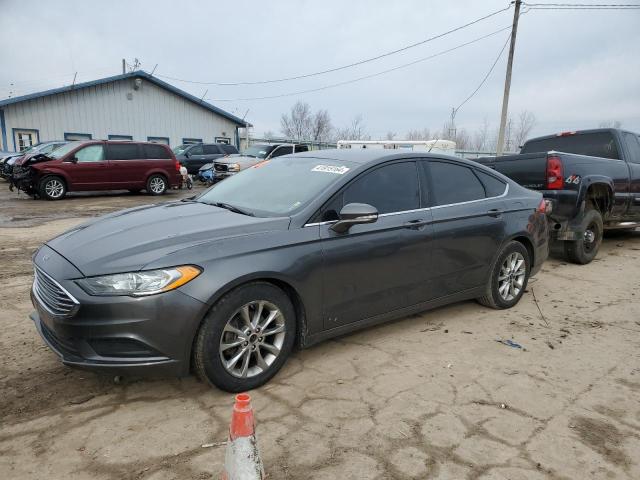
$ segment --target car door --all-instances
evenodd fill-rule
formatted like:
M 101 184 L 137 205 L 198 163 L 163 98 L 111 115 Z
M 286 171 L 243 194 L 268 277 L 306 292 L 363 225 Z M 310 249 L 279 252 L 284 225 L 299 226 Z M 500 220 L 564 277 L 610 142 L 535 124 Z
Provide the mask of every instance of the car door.
M 81 148 L 71 155 L 68 159 L 63 162 L 65 172 L 67 173 L 71 181 L 70 190 L 97 190 L 110 188 L 111 184 L 111 180 L 109 164 L 105 157 L 104 148 L 103 144 L 91 144 Z
M 206 159 L 207 158 L 204 152 L 204 147 L 201 143 L 190 148 L 186 154 L 187 156 L 183 162 L 182 162 L 189 171 L 191 173 L 195 171 L 197 172 L 200 167 L 206 163 L 208 163 Z
M 107 158 L 110 163 L 109 167 L 111 171 L 111 180 L 114 188 L 134 188 L 144 176 L 147 164 L 144 158 L 144 152 L 142 152 L 139 143 L 123 142 L 121 143 L 107 143 L 106 147 L 107 151 Z
M 621 132 L 626 149 L 626 156 L 628 164 L 630 177 L 630 199 L 628 213 L 628 220 L 640 220 L 640 136 L 629 132 Z
M 491 263 L 505 236 L 504 213 L 505 206 L 503 196 L 507 190 L 507 184 L 498 178 L 454 161 L 440 160 L 431 160 L 422 164 L 424 176 L 427 176 L 432 193 L 433 243 L 433 276 L 432 280 L 435 296 L 440 297 L 450 295 L 484 285 L 488 276 Z M 490 178 L 485 180 L 487 186 L 479 179 L 482 174 Z
M 402 161 L 384 165 L 363 173 L 351 182 L 326 205 L 322 214 L 325 219 L 336 218 L 342 206 L 351 203 L 366 203 L 378 208 L 379 219 L 373 224 L 354 225 L 347 233 L 340 234 L 331 230 L 332 221 L 319 224 L 323 257 L 323 280 L 324 328 L 328 329 L 369 318 L 418 303 L 429 298 L 428 273 L 431 267 L 431 215 L 429 209 L 421 207 L 419 178 L 415 161 Z

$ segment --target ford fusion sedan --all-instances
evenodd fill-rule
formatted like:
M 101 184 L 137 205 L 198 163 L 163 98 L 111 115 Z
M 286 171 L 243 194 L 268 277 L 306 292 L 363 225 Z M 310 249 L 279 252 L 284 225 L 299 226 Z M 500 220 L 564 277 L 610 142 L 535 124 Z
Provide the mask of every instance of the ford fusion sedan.
M 281 156 L 242 171 L 192 199 L 130 209 L 108 215 L 68 231 L 44 244 L 34 256 L 35 277 L 31 294 L 36 311 L 31 315 L 42 338 L 68 365 L 118 374 L 187 374 L 191 367 L 201 378 L 222 389 L 234 392 L 259 387 L 279 371 L 294 347 L 306 347 L 325 339 L 456 301 L 474 299 L 492 308 L 510 308 L 521 299 L 529 278 L 537 272 L 548 255 L 548 233 L 542 196 L 477 163 L 435 154 L 334 150 Z

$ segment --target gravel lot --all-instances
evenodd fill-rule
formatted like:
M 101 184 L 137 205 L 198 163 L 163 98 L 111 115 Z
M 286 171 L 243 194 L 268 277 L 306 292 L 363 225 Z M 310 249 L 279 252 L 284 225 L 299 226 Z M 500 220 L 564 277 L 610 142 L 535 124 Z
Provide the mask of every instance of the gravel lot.
M 268 385 L 252 393 L 258 424 L 256 433 L 269 479 L 392 479 L 417 478 L 460 479 L 640 479 L 640 235 L 640 231 L 607 239 L 596 261 L 585 267 L 551 259 L 532 283 L 519 305 L 508 311 L 492 311 L 469 301 L 372 328 L 295 353 L 281 373 Z M 0 276 L 3 286 L 0 304 L 0 479 L 195 479 L 220 478 L 225 446 L 214 446 L 226 438 L 233 396 L 204 386 L 194 378 L 152 380 L 128 378 L 116 385 L 111 378 L 65 368 L 42 343 L 27 315 L 31 310 L 28 293 L 31 281 L 30 255 L 42 242 L 91 216 L 158 200 L 149 196 L 125 194 L 77 195 L 59 202 L 36 201 L 10 193 L 0 184 Z M 517 350 L 495 340 L 510 339 L 525 347 Z M 171 192 L 163 201 L 189 195 L 185 192 Z

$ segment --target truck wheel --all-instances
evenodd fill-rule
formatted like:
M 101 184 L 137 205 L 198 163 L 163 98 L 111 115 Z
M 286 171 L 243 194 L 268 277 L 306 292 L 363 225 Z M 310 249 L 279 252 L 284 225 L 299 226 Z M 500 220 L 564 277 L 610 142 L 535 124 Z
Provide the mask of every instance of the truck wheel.
M 485 294 L 476 300 L 481 304 L 488 307 L 496 309 L 503 309 L 510 308 L 517 304 L 525 291 L 528 282 L 530 271 L 530 261 L 529 254 L 525 246 L 521 243 L 517 241 L 511 241 L 501 250 L 495 262 L 492 267 L 489 278 L 487 282 Z
M 592 207 L 588 207 L 582 221 L 580 230 L 584 232 L 582 239 L 573 241 L 566 241 L 564 247 L 565 258 L 572 263 L 581 264 L 589 264 L 596 256 L 603 239 L 603 222 L 602 217 L 599 211 Z
M 153 174 L 155 175 L 150 176 L 147 182 L 146 189 L 149 194 L 154 195 L 161 195 L 165 193 L 168 187 L 166 178 L 162 175 L 158 174 Z
M 40 181 L 38 190 L 40 197 L 49 200 L 58 200 L 62 198 L 66 195 L 67 188 L 64 180 L 60 177 L 51 175 L 45 177 Z

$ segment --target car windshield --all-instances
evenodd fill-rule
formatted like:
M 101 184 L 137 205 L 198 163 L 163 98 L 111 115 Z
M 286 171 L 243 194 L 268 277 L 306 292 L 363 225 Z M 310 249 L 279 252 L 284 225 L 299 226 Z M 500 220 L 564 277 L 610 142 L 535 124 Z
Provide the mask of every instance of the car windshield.
M 272 145 L 267 145 L 262 144 L 258 145 L 254 145 L 250 147 L 243 151 L 243 155 L 251 156 L 263 159 L 276 147 Z
M 306 206 L 323 191 L 357 165 L 352 162 L 325 159 L 294 157 L 286 156 L 260 163 L 222 181 L 195 199 L 200 202 L 210 204 L 222 203 L 249 212 L 258 217 L 288 216 Z
M 173 151 L 175 155 L 180 155 L 182 154 L 192 146 L 191 144 L 182 144 L 184 145 L 180 145 L 174 148 Z
M 82 144 L 82 142 L 70 142 L 63 145 L 46 155 L 53 159 L 58 159 L 64 157 L 68 153 L 76 148 Z

